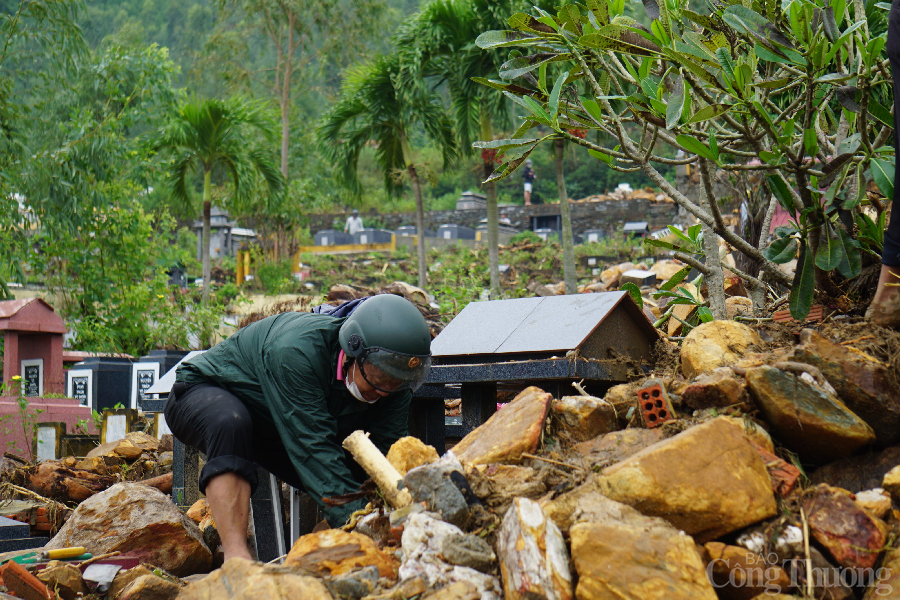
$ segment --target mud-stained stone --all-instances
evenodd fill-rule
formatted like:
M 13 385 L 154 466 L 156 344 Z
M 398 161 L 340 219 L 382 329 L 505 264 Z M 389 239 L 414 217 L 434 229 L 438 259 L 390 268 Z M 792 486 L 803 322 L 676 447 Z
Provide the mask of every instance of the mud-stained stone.
M 841 401 L 826 390 L 817 386 L 798 376 L 769 366 L 748 369 L 746 377 L 751 391 L 761 412 L 772 428 L 776 438 L 807 461 L 822 463 L 850 456 L 858 449 L 875 441 L 873 429 L 845 406 Z
M 551 403 L 551 416 L 554 428 L 559 432 L 578 442 L 582 442 L 616 429 L 618 420 L 615 408 L 609 403 L 602 399 L 589 396 L 566 396 Z
M 133 581 L 122 591 L 116 600 L 174 600 L 179 594 L 183 586 L 180 584 L 153 574 L 141 576 Z
M 176 576 L 183 576 L 209 571 L 213 555 L 203 542 L 200 531 L 194 523 L 172 503 L 170 498 L 154 488 L 135 483 L 120 483 L 82 502 L 46 548 L 84 547 L 95 555 L 118 551 L 137 557 L 140 561 L 160 568 Z
M 628 504 L 647 516 L 660 516 L 703 543 L 745 527 L 776 514 L 777 508 L 768 473 L 761 457 L 739 428 L 723 417 L 703 423 L 645 449 L 625 460 L 603 470 L 599 483 L 602 493 L 611 499 Z
M 339 529 L 329 529 L 300 537 L 292 547 L 285 561 L 285 566 L 296 567 L 309 574 L 317 576 L 335 576 L 342 575 L 363 567 L 374 566 L 378 568 L 380 576 L 395 581 L 397 577 L 396 567 L 388 555 L 378 548 L 373 540 L 367 536 L 352 532 L 345 532 Z
M 321 581 L 313 577 L 305 575 L 296 568 L 259 564 L 243 558 L 234 558 L 225 562 L 222 567 L 201 580 L 187 584 L 178 596 L 178 600 L 291 600 L 333 600 L 332 595 Z
M 715 320 L 700 325 L 689 332 L 682 344 L 681 351 L 681 360 L 682 370 L 687 378 L 691 379 L 702 373 L 709 372 L 716 368 L 735 365 L 752 346 L 762 346 L 762 341 L 758 334 L 751 328 L 735 321 Z
M 552 395 L 534 386 L 530 386 L 517 395 L 514 400 L 493 415 L 483 424 L 468 434 L 452 449 L 461 463 L 470 465 L 513 462 L 519 462 L 523 453 L 531 453 L 535 451 L 539 442 L 544 422 L 547 416 Z
M 417 438 L 411 436 L 407 436 L 396 441 L 391 447 L 386 457 L 389 462 L 394 466 L 401 475 L 405 475 L 409 470 L 438 460 L 439 456 L 435 448 L 426 444 Z
M 663 440 L 664 434 L 661 429 L 651 429 L 635 428 L 616 431 L 576 445 L 576 449 L 591 467 L 605 467 L 621 461 L 643 449 Z
M 744 378 L 738 378 L 730 368 L 722 367 L 700 375 L 681 392 L 681 400 L 684 405 L 691 410 L 698 410 L 729 407 L 742 408 L 746 410 L 752 406 Z
M 506 600 L 530 600 L 537 597 L 542 597 L 548 600 L 568 600 L 572 598 L 572 577 L 569 567 L 569 559 L 564 540 L 558 528 L 544 513 L 536 502 L 522 498 L 517 498 L 504 517 L 497 541 L 497 550 L 500 561 L 501 574 Z
M 703 549 L 703 558 L 706 565 L 706 570 L 712 581 L 720 598 L 724 600 L 750 600 L 765 592 L 788 591 L 791 586 L 791 577 L 777 564 L 767 563 L 765 557 L 738 546 L 732 546 L 717 542 L 708 542 Z
M 887 540 L 888 527 L 882 521 L 869 515 L 853 501 L 851 494 L 847 491 L 821 484 L 815 488 L 813 493 L 805 499 L 804 504 L 811 533 L 839 565 L 849 568 L 873 568 Z

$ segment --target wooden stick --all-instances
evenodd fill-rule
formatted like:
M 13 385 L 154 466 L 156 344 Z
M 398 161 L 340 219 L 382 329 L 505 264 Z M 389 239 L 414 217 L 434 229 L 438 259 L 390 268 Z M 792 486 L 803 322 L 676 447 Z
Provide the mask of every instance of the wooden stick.
M 107 559 L 122 554 L 118 551 L 114 551 L 109 553 L 98 555 L 79 563 L 79 567 L 83 568 L 98 561 Z
M 407 489 L 398 490 L 398 482 L 403 479 L 401 475 L 369 439 L 367 433 L 357 429 L 343 441 L 343 448 L 350 452 L 356 462 L 361 466 L 377 485 L 393 508 L 401 508 L 411 503 L 413 499 Z
M 848 345 L 862 341 L 870 339 L 874 339 L 874 336 L 868 335 L 867 335 L 854 339 L 841 342 L 839 343 L 842 345 Z
M 809 542 L 809 533 L 808 522 L 803 507 L 800 511 L 803 528 L 804 547 L 807 579 L 807 596 L 813 599 L 814 587 L 812 576 L 812 562 L 810 557 Z

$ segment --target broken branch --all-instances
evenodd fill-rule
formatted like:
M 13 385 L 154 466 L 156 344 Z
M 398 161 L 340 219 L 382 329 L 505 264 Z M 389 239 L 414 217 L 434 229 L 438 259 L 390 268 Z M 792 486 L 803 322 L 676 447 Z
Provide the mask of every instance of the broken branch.
M 343 446 L 379 487 L 393 508 L 401 508 L 411 503 L 412 498 L 408 490 L 398 490 L 398 482 L 402 480 L 402 476 L 370 440 L 367 433 L 357 429 L 343 441 Z

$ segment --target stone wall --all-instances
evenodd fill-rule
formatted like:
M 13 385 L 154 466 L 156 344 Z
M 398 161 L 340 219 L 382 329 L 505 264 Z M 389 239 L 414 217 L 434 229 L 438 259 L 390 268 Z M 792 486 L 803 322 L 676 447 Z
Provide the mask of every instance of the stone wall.
M 577 203 L 570 203 L 573 232 L 579 234 L 591 229 L 600 229 L 612 232 L 622 227 L 625 222 L 648 221 L 653 229 L 677 222 L 678 206 L 672 203 L 633 199 L 631 200 Z M 456 224 L 474 228 L 486 217 L 486 209 L 470 209 L 472 210 L 430 211 L 425 213 L 425 229 L 435 230 L 442 224 Z M 501 209 L 511 221 L 513 226 L 521 230 L 530 229 L 531 217 L 559 215 L 560 209 L 558 204 L 528 206 L 509 206 Z M 387 229 L 393 230 L 402 225 L 415 225 L 415 213 L 394 213 L 384 214 L 370 213 L 362 215 L 364 222 L 368 227 L 368 219 L 379 219 Z M 323 214 L 310 216 L 310 231 L 313 235 L 320 230 L 331 229 L 335 219 L 344 220 L 346 215 Z

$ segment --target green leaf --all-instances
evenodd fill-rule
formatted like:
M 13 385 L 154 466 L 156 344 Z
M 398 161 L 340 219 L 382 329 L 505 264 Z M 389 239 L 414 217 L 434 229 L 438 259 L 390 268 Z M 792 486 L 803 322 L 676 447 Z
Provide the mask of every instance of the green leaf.
M 714 317 L 711 311 L 708 307 L 702 306 L 697 309 L 697 314 L 701 322 L 705 323 L 713 321 Z
M 602 110 L 599 105 L 595 100 L 591 99 L 583 99 L 582 102 L 583 105 L 592 118 L 596 121 L 602 124 L 603 120 Z
M 682 114 L 682 110 L 684 106 L 685 97 L 684 92 L 680 94 L 675 94 L 670 97 L 666 110 L 666 129 L 672 129 L 678 125 Z
M 685 279 L 691 270 L 691 266 L 686 266 L 677 272 L 667 281 L 660 286 L 659 289 L 664 291 L 671 290 Z
M 511 80 L 530 72 L 546 63 L 551 62 L 569 60 L 573 57 L 571 54 L 561 54 L 545 52 L 526 56 L 520 56 L 506 62 L 500 67 L 499 74 L 502 79 Z
M 653 246 L 662 248 L 670 250 L 680 250 L 680 248 L 668 242 L 648 238 L 644 240 L 645 245 Z
M 820 77 L 815 80 L 814 83 L 830 83 L 834 84 L 844 82 L 848 80 L 853 79 L 858 76 L 854 74 L 840 73 L 831 73 Z
M 768 175 L 767 180 L 769 184 L 769 188 L 776 197 L 783 208 L 791 214 L 796 212 L 793 196 L 790 191 L 785 182 L 779 175 Z
M 542 37 L 522 32 L 505 30 L 506 31 L 494 30 L 482 33 L 477 37 L 475 42 L 478 47 L 484 49 L 512 46 L 525 45 L 531 45 L 537 43 L 541 43 L 545 41 Z
M 641 295 L 640 290 L 635 284 L 631 282 L 627 282 L 620 286 L 620 290 L 627 291 L 638 307 L 643 310 L 643 299 Z
M 683 148 L 689 152 L 693 153 L 713 161 L 715 161 L 714 155 L 708 147 L 693 137 L 685 135 L 678 135 L 676 138 L 676 142 Z
M 815 265 L 826 272 L 837 268 L 840 263 L 843 256 L 843 246 L 839 238 L 831 226 L 829 221 L 826 220 L 824 225 L 825 235 L 821 237 L 818 249 L 815 256 Z
M 555 83 L 549 99 L 549 106 L 554 124 L 557 120 L 559 111 L 559 99 L 563 85 L 570 73 L 567 71 L 560 74 Z
M 503 139 L 487 141 L 479 141 L 472 144 L 473 147 L 483 149 L 505 148 L 519 146 L 533 143 L 541 140 L 535 138 L 519 138 L 515 139 Z
M 797 248 L 795 238 L 788 237 L 774 239 L 767 248 L 763 251 L 763 255 L 769 260 L 777 264 L 784 264 L 795 258 Z
M 610 24 L 601 28 L 600 32 L 583 36 L 579 40 L 579 44 L 592 47 L 642 56 L 653 56 L 659 54 L 660 47 L 624 25 Z
M 893 117 L 888 109 L 883 106 L 874 98 L 870 96 L 868 103 L 868 112 L 884 125 L 891 128 L 894 126 Z
M 813 127 L 805 130 L 803 134 L 804 146 L 807 154 L 812 157 L 815 157 L 818 151 L 818 142 L 815 130 Z
M 855 240 L 841 227 L 837 227 L 837 232 L 842 248 L 842 258 L 840 263 L 837 267 L 838 272 L 847 279 L 851 279 L 856 277 L 860 274 L 862 267 L 861 255 L 859 249 L 859 243 Z
M 515 84 L 488 79 L 480 77 L 472 77 L 472 81 L 488 87 L 502 91 L 507 91 L 514 94 L 525 95 L 530 95 L 536 92 L 535 91 Z
M 887 198 L 892 200 L 894 195 L 894 186 L 895 168 L 894 161 L 872 159 L 870 166 L 870 170 L 873 178 L 876 184 L 881 191 Z
M 825 176 L 818 181 L 820 187 L 829 186 L 840 173 L 843 166 L 849 162 L 854 156 L 853 152 L 848 152 L 840 154 L 824 166 L 822 170 Z
M 792 316 L 795 320 L 803 322 L 809 313 L 814 299 L 815 283 L 815 267 L 812 253 L 808 248 L 807 243 L 802 243 L 801 249 L 789 298 L 790 310 Z
M 697 111 L 685 124 L 687 125 L 697 123 L 716 118 L 728 112 L 732 107 L 731 105 L 717 104 L 709 105 Z
M 614 162 L 611 156 L 607 154 L 591 149 L 588 150 L 590 155 L 610 165 Z

